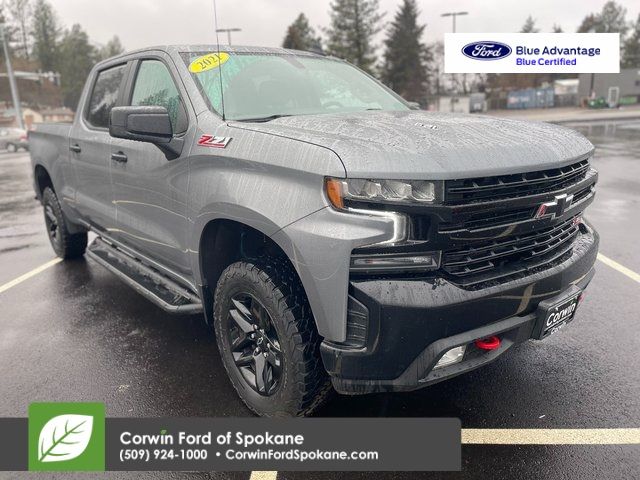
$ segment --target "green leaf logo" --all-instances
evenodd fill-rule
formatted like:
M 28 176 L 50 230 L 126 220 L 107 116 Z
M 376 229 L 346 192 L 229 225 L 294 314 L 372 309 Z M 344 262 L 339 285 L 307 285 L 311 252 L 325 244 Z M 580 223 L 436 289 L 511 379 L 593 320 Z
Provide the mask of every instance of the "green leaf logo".
M 90 441 L 93 428 L 93 417 L 88 415 L 65 414 L 53 417 L 45 424 L 40 433 L 38 444 L 38 461 L 43 462 L 57 462 L 71 460 L 81 455 L 86 449 Z

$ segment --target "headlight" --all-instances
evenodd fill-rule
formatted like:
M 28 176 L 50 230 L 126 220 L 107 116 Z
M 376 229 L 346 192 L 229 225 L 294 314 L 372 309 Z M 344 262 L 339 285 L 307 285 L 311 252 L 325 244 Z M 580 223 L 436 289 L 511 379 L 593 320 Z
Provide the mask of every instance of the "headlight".
M 333 206 L 338 209 L 344 209 L 351 202 L 383 203 L 392 204 L 432 204 L 442 198 L 442 182 L 415 180 L 406 181 L 402 180 L 347 179 L 326 178 L 325 187 L 328 198 Z

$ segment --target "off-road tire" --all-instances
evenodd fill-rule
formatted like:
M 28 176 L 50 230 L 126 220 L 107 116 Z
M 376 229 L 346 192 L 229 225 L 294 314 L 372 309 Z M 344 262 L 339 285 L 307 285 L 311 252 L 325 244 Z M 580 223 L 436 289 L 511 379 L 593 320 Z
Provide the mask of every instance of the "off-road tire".
M 214 297 L 214 327 L 220 355 L 233 386 L 248 408 L 258 415 L 270 417 L 307 416 L 324 403 L 333 391 L 330 381 L 322 363 L 319 350 L 320 340 L 306 295 L 300 282 L 292 267 L 285 259 L 264 258 L 259 260 L 247 260 L 233 263 L 224 270 L 216 286 Z M 282 352 L 283 366 L 279 388 L 269 396 L 260 395 L 245 380 L 236 366 L 230 348 L 228 316 L 232 298 L 238 291 L 246 291 L 257 298 L 268 312 L 279 339 Z
M 45 222 L 49 239 L 56 255 L 64 259 L 72 259 L 81 257 L 85 252 L 87 245 L 87 232 L 70 233 L 67 227 L 67 222 L 59 202 L 55 193 L 51 188 L 46 187 L 43 192 L 43 205 L 45 213 Z M 51 221 L 55 221 L 55 235 L 53 235 Z M 52 214 L 56 220 L 47 217 Z

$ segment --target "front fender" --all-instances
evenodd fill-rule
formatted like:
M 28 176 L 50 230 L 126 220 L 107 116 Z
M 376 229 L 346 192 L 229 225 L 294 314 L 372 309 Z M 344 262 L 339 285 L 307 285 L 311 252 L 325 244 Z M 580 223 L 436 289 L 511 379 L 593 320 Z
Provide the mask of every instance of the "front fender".
M 339 212 L 327 207 L 303 218 L 280 230 L 271 237 L 284 251 L 294 266 L 301 280 L 309 301 L 319 333 L 327 340 L 335 342 L 342 342 L 346 340 L 347 328 L 347 302 L 349 283 L 349 270 L 351 253 L 354 248 L 387 240 L 393 237 L 395 226 L 392 218 Z

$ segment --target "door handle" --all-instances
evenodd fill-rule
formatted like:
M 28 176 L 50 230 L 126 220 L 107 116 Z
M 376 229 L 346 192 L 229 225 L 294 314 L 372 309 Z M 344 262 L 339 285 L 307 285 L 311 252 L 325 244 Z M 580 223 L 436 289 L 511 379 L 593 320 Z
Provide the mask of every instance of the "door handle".
M 81 147 L 77 144 L 73 144 L 69 146 L 70 151 L 77 153 L 80 153 L 81 151 Z
M 128 159 L 126 154 L 122 152 L 118 152 L 116 153 L 112 153 L 111 156 L 111 160 L 116 161 L 122 163 L 126 163 Z

